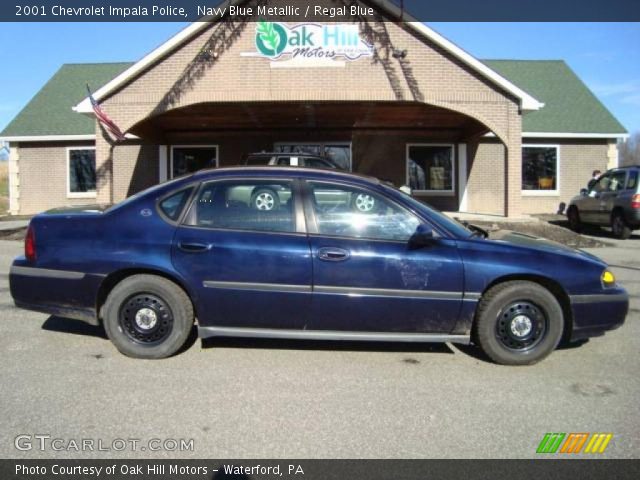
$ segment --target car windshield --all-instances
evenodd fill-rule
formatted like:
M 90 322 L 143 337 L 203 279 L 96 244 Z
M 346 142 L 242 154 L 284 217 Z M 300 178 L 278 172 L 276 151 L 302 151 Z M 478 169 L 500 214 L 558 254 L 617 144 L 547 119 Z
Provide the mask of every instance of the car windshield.
M 436 222 L 444 227 L 448 231 L 461 238 L 467 238 L 475 234 L 474 231 L 468 228 L 460 222 L 451 218 L 423 202 L 416 199 L 406 192 L 397 188 L 396 187 L 384 184 L 383 187 L 388 188 L 401 193 L 408 202 L 412 204 L 413 207 L 419 211 L 425 212 L 430 218 L 434 218 Z

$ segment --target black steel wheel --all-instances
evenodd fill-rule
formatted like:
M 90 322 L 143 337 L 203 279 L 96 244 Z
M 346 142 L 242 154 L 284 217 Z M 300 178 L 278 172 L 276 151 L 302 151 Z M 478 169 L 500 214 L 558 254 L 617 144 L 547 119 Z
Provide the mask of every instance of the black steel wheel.
M 495 285 L 483 294 L 478 306 L 473 327 L 473 340 L 484 352 L 487 356 L 497 363 L 507 365 L 527 365 L 535 363 L 546 357 L 556 348 L 562 337 L 564 329 L 564 316 L 562 308 L 554 294 L 541 285 L 530 281 L 509 281 Z
M 124 332 L 132 341 L 147 345 L 153 345 L 161 343 L 169 336 L 173 328 L 173 315 L 170 308 L 164 300 L 155 295 L 145 292 L 133 295 L 122 305 L 119 315 L 119 322 L 121 327 Z
M 504 307 L 498 315 L 496 323 L 496 335 L 500 342 L 507 348 L 514 351 L 519 352 L 534 348 L 543 339 L 546 332 L 548 320 L 544 311 L 536 305 L 528 301 L 518 301 Z
M 153 359 L 166 358 L 176 353 L 186 342 L 194 324 L 194 313 L 191 301 L 183 289 L 168 279 L 153 275 L 142 274 L 127 277 L 115 286 L 109 294 L 102 310 L 102 319 L 107 335 L 120 352 L 130 357 Z

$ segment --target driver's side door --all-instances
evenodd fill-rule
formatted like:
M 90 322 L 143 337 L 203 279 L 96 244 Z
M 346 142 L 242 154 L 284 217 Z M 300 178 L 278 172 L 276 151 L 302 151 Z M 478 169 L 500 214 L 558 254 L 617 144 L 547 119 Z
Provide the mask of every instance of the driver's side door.
M 307 182 L 305 190 L 305 211 L 307 218 L 313 265 L 313 292 L 311 314 L 305 329 L 311 330 L 437 333 L 447 333 L 452 331 L 458 316 L 462 300 L 463 282 L 463 266 L 454 240 L 436 237 L 428 245 L 420 247 L 411 246 L 409 240 L 421 222 L 415 215 L 380 193 L 342 183 L 318 182 Z

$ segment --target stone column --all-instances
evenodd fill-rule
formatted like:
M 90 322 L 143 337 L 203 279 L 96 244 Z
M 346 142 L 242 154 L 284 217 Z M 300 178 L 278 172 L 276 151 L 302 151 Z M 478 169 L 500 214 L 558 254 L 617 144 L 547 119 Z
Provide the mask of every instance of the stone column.
M 18 215 L 20 211 L 20 195 L 19 158 L 18 143 L 10 145 L 8 164 L 9 203 L 9 215 Z
M 515 105 L 508 106 L 508 134 L 505 147 L 505 196 L 504 215 L 508 217 L 517 217 L 521 215 L 522 185 L 522 118 L 520 113 Z

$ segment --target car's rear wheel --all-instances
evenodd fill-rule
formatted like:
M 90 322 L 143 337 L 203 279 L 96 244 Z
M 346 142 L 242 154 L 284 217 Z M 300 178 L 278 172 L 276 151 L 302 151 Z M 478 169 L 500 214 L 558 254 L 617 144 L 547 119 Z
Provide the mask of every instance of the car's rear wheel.
M 611 218 L 611 227 L 613 235 L 617 238 L 622 239 L 627 239 L 631 237 L 632 231 L 630 227 L 627 224 L 621 211 L 614 211 Z
M 193 307 L 189 298 L 181 288 L 167 279 L 153 275 L 142 274 L 128 277 L 116 285 L 108 296 L 103 309 L 103 320 L 105 329 L 109 338 L 120 352 L 130 357 L 152 359 L 166 358 L 174 354 L 185 344 L 194 323 Z
M 570 229 L 578 233 L 582 230 L 582 226 L 578 209 L 574 206 L 571 206 L 567 212 L 567 216 L 569 224 Z
M 483 295 L 477 310 L 474 326 L 474 338 L 486 355 L 497 363 L 505 365 L 527 365 L 535 363 L 546 357 L 556 348 L 562 337 L 564 325 L 562 308 L 551 292 L 538 284 L 528 281 L 510 281 L 495 286 Z

